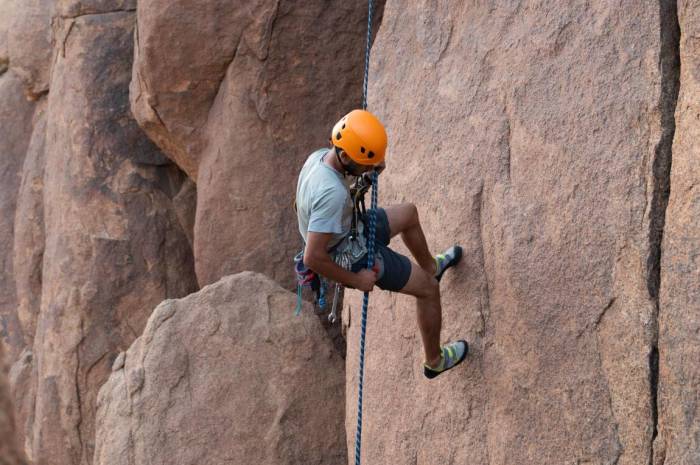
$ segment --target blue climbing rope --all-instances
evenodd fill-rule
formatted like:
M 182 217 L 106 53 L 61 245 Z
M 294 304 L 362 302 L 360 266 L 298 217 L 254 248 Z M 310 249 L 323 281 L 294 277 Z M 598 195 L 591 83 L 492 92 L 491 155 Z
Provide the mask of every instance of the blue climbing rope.
M 361 436 L 362 428 L 362 404 L 363 398 L 364 364 L 365 343 L 366 331 L 367 314 L 369 299 L 369 292 L 364 292 L 361 321 L 360 349 L 359 370 L 357 426 L 355 444 L 355 464 L 360 465 Z M 370 270 L 374 264 L 375 235 L 376 231 L 377 188 L 377 173 L 373 171 L 372 178 L 371 208 L 369 212 L 369 234 L 367 258 L 367 266 Z
M 363 87 L 362 109 L 365 110 L 367 109 L 367 100 L 369 61 L 370 57 L 371 38 L 372 28 L 373 0 L 368 0 L 368 23 L 366 41 L 365 64 Z
M 360 465 L 361 459 L 362 408 L 363 396 L 364 366 L 365 341 L 366 333 L 367 313 L 369 301 L 369 292 L 364 292 L 361 321 L 360 350 L 358 385 L 357 427 L 355 441 L 355 465 Z M 371 206 L 369 213 L 369 233 L 367 249 L 367 268 L 372 269 L 374 265 L 374 258 L 375 240 L 378 178 L 375 170 L 371 176 L 372 183 Z M 368 0 L 368 17 L 364 74 L 362 107 L 365 111 L 367 107 L 367 98 L 368 78 L 372 25 L 373 0 Z

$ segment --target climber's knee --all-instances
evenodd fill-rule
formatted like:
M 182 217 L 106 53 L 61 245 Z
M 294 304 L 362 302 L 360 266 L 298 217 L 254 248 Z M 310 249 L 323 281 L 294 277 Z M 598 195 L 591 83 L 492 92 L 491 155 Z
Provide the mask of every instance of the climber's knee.
M 414 203 L 404 203 L 385 207 L 385 209 L 389 223 L 390 235 L 393 237 L 418 224 L 419 224 L 418 211 Z
M 399 291 L 402 293 L 412 295 L 418 298 L 439 298 L 439 285 L 436 279 L 418 265 L 411 261 L 411 272 L 408 280 L 405 286 Z

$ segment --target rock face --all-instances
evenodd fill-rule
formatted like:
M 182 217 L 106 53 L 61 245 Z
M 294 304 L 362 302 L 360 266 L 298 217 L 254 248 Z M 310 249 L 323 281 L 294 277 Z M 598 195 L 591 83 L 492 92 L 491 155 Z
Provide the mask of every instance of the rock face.
M 115 12 L 60 19 L 64 48 L 57 53 L 49 97 L 45 189 L 46 255 L 52 260 L 44 260 L 42 304 L 34 350 L 39 378 L 33 439 L 33 460 L 38 463 L 88 463 L 92 456 L 94 407 L 97 391 L 108 375 L 116 352 L 134 340 L 143 328 L 153 306 L 165 298 L 185 295 L 194 290 L 191 253 L 186 238 L 170 205 L 183 182 L 182 176 L 143 135 L 129 115 L 127 95 L 133 42 L 134 12 Z
M 125 465 L 133 463 L 166 464 L 172 463 L 191 464 L 343 464 L 347 463 L 343 427 L 343 362 L 335 352 L 308 303 L 300 317 L 294 317 L 295 296 L 265 276 L 248 271 L 224 279 L 182 299 L 165 301 L 153 312 L 144 332 L 128 350 L 116 359 L 110 379 L 100 390 L 98 401 L 96 465 Z
M 670 195 L 663 238 L 659 319 L 659 435 L 655 443 L 654 465 L 686 465 L 700 463 L 700 399 L 697 394 L 700 383 L 700 369 L 697 362 L 700 357 L 700 99 L 700 8 L 696 1 L 680 0 L 678 6 L 681 33 L 680 40 L 680 57 L 681 61 L 680 88 L 675 120 L 676 124 L 671 172 Z
M 667 63 L 674 12 L 669 3 L 623 1 L 615 6 L 578 1 L 470 2 L 460 7 L 432 1 L 387 2 L 384 19 L 373 50 L 369 107 L 389 126 L 388 168 L 380 184 L 380 204 L 415 201 L 434 253 L 458 242 L 466 249 L 462 265 L 442 280 L 443 340 L 466 337 L 474 348 L 466 365 L 431 382 L 422 376 L 422 351 L 414 314 L 414 299 L 400 295 L 373 293 L 368 323 L 363 454 L 374 463 L 567 464 L 649 464 L 655 428 L 655 366 L 660 228 L 664 220 L 664 186 L 669 180 L 660 167 L 668 159 L 674 98 L 666 83 L 674 79 L 673 60 Z M 347 434 L 351 451 L 355 427 L 358 335 L 361 301 L 356 291 L 344 313 L 349 324 Z M 697 379 L 690 393 L 688 385 L 675 385 L 691 398 L 697 391 Z
M 290 258 L 301 245 L 292 205 L 298 171 L 310 152 L 328 143 L 330 127 L 345 112 L 360 105 L 366 13 L 366 3 L 359 1 L 303 1 L 255 0 L 233 9 L 228 1 L 214 0 L 195 6 L 187 0 L 148 0 L 138 2 L 138 26 L 131 94 L 132 111 L 151 138 L 197 183 L 197 210 L 194 239 L 196 271 L 200 286 L 216 281 L 224 275 L 248 269 L 265 273 L 291 289 L 293 273 Z
M 2 105 L 2 110 L 15 108 L 4 125 L 17 139 L 0 138 L 0 144 L 15 144 L 17 156 L 2 158 L 14 168 L 3 170 L 3 176 L 14 176 L 2 184 L 9 194 L 3 196 L 3 218 L 11 227 L 2 229 L 3 244 L 10 245 L 2 263 L 13 265 L 10 284 L 2 283 L 1 295 L 14 295 L 14 304 L 3 305 L 4 341 L 12 350 L 10 379 L 19 431 L 23 431 L 25 451 L 33 464 L 90 464 L 94 453 L 94 413 L 98 389 L 108 378 L 114 358 L 140 334 L 153 308 L 165 298 L 185 296 L 197 289 L 191 243 L 194 206 L 193 184 L 149 141 L 129 112 L 128 88 L 131 75 L 135 18 L 134 6 L 121 3 L 58 1 L 58 14 L 51 19 L 55 46 L 50 64 L 27 52 L 34 70 L 50 65 L 50 93 L 22 114 L 15 102 L 26 101 L 22 93 L 43 92 L 41 73 L 25 75 L 24 90 L 16 83 L 9 92 L 0 92 L 12 105 Z M 14 50 L 11 42 L 9 71 L 0 78 L 4 84 L 15 71 Z

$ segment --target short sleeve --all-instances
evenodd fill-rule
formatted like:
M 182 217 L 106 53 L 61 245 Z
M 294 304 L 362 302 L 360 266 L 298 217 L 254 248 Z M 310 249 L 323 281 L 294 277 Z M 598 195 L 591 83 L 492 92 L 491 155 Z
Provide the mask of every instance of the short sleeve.
M 322 191 L 314 198 L 309 216 L 308 231 L 313 232 L 339 234 L 343 232 L 342 221 L 344 207 L 346 200 L 347 192 L 340 189 L 327 189 Z

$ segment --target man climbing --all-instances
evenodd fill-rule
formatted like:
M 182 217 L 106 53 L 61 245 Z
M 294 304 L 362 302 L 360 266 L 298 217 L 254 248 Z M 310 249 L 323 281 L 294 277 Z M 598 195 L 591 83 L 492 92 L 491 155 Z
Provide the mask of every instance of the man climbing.
M 407 203 L 377 209 L 375 242 L 376 260 L 373 270 L 367 269 L 367 256 L 364 238 L 360 224 L 360 252 L 350 236 L 354 204 L 350 195 L 350 186 L 355 177 L 383 170 L 387 139 L 386 131 L 380 121 L 366 110 L 354 110 L 337 122 L 331 134 L 332 147 L 318 150 L 309 156 L 300 173 L 297 184 L 296 201 L 299 229 L 305 243 L 304 264 L 318 274 L 346 286 L 369 292 L 376 284 L 382 289 L 416 296 L 418 325 L 420 330 L 425 354 L 424 373 L 426 377 L 433 378 L 461 363 L 467 355 L 468 345 L 466 341 L 460 340 L 440 346 L 441 321 L 442 317 L 439 282 L 446 269 L 458 263 L 462 254 L 462 247 L 454 246 L 434 257 L 429 251 L 415 205 Z M 390 239 L 399 233 L 417 263 L 389 248 Z M 347 270 L 338 264 L 338 257 L 345 252 L 345 257 L 353 257 Z

